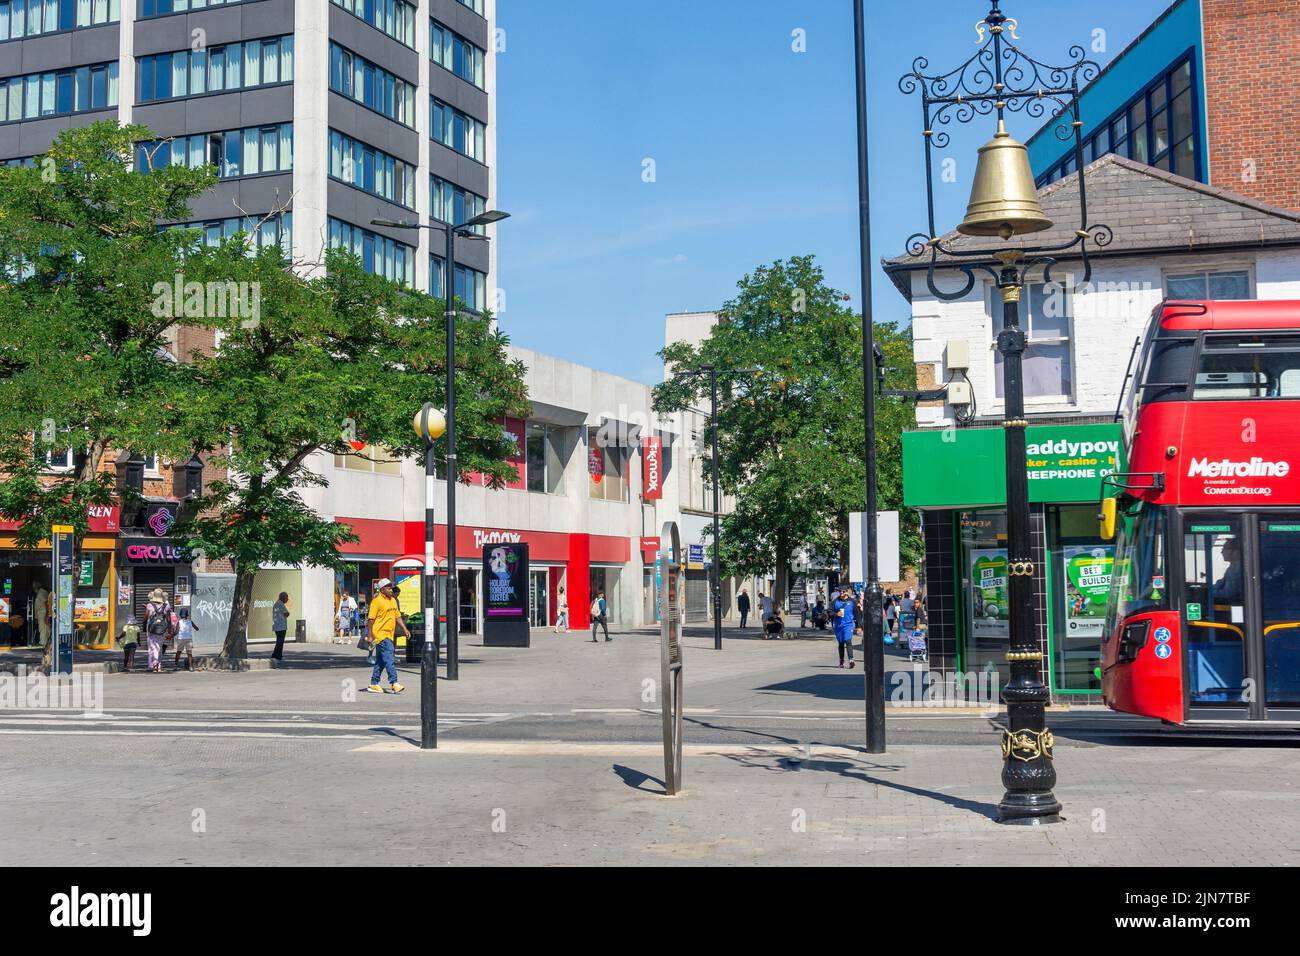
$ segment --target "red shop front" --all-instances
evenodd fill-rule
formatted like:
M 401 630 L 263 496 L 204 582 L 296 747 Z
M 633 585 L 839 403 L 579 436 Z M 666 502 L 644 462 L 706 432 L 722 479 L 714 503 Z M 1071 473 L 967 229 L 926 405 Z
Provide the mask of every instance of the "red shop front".
M 631 561 L 632 545 L 627 537 L 577 533 L 534 531 L 463 525 L 457 526 L 457 558 L 462 632 L 478 632 L 482 549 L 485 545 L 520 542 L 529 544 L 530 587 L 534 626 L 551 626 L 555 623 L 559 588 L 565 585 L 570 627 L 576 629 L 589 627 L 593 580 L 600 581 L 607 570 L 622 569 Z M 418 555 L 424 553 L 424 523 L 342 518 L 338 522 L 348 524 L 361 539 L 340 549 L 345 553 L 369 557 L 388 556 L 388 562 L 403 554 Z M 447 532 L 445 523 L 435 526 L 435 555 L 446 556 Z

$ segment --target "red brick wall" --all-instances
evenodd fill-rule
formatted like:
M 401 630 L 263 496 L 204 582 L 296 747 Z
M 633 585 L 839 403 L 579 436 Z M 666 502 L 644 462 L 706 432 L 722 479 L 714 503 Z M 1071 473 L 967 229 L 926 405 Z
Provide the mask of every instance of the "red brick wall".
M 1203 24 L 1210 181 L 1213 185 L 1238 192 L 1265 203 L 1300 212 L 1300 123 L 1294 110 L 1296 77 L 1300 75 L 1300 0 L 1201 0 Z

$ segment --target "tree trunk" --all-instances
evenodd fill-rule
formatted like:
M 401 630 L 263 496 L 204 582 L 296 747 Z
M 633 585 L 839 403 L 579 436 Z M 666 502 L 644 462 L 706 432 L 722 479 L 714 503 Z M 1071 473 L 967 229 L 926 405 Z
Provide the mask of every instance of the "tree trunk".
M 227 660 L 243 660 L 248 658 L 247 639 L 247 624 L 252 602 L 252 593 L 256 570 L 248 569 L 247 562 L 237 562 L 235 570 L 235 592 L 226 636 L 220 658 Z
M 790 559 L 789 548 L 784 539 L 778 538 L 777 542 L 776 565 L 774 569 L 775 581 L 773 600 L 781 602 L 788 612 L 786 602 L 788 598 L 788 588 Z

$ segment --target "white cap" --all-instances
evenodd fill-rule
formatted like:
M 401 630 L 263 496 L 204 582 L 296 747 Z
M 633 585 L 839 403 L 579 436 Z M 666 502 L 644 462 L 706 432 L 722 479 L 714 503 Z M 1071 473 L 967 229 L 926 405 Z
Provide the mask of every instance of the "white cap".
M 392 586 L 393 582 L 389 578 L 385 577 L 375 581 L 374 586 L 375 590 L 381 590 L 386 587 Z

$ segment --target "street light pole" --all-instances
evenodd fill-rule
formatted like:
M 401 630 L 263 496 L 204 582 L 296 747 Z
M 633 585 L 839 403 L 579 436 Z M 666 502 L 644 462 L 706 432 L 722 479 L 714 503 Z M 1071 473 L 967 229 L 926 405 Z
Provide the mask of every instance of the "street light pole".
M 455 239 L 457 235 L 478 239 L 487 239 L 472 232 L 476 226 L 493 224 L 509 217 L 509 213 L 489 209 L 460 225 L 379 219 L 370 220 L 373 225 L 404 229 L 439 228 L 444 230 L 446 239 L 443 278 L 444 307 L 446 346 L 446 368 L 447 502 L 448 645 L 447 676 L 448 680 L 458 680 L 459 589 L 456 562 L 456 487 L 458 477 L 455 421 L 456 399 L 455 370 L 455 335 L 457 311 L 455 305 Z
M 884 708 L 884 663 L 880 583 L 878 579 L 877 486 L 874 335 L 870 262 L 870 229 L 864 12 L 864 0 L 854 0 L 854 16 L 859 206 L 863 397 L 865 448 L 867 527 L 865 564 L 867 603 L 864 636 L 864 687 L 866 734 L 866 752 L 873 754 L 884 753 L 886 748 Z
M 1071 47 L 1071 63 L 1055 67 L 1034 59 L 1015 46 L 1017 21 L 1002 14 L 997 0 L 977 26 L 979 50 L 954 70 L 932 75 L 923 73 L 928 61 L 919 56 L 898 84 L 903 93 L 921 92 L 929 229 L 908 238 L 908 255 L 928 258 L 926 281 L 931 294 L 943 302 L 964 299 L 975 288 L 977 271 L 992 280 L 1002 302 L 1002 328 L 997 333 L 997 348 L 1003 359 L 1004 407 L 1003 422 L 1006 479 L 1008 608 L 1009 633 L 1005 657 L 1011 679 L 1001 692 L 1007 706 L 1007 724 L 1002 737 L 1002 782 L 1007 789 L 998 808 L 999 823 L 1032 825 L 1059 822 L 1061 806 L 1054 794 L 1053 734 L 1046 725 L 1045 708 L 1051 693 L 1042 680 L 1043 656 L 1034 615 L 1035 580 L 1040 571 L 1033 559 L 1027 467 L 1022 360 L 1027 340 L 1019 322 L 1019 304 L 1029 271 L 1042 267 L 1042 281 L 1049 284 L 1060 253 L 1076 255 L 1083 261 L 1079 285 L 1091 281 L 1090 242 L 1101 248 L 1113 239 L 1108 226 L 1088 222 L 1079 96 L 1081 86 L 1101 73 L 1098 64 L 1086 59 L 1082 46 Z M 961 236 L 1008 239 L 1054 228 L 1040 205 L 1026 147 L 1011 137 L 1004 126 L 1007 112 L 1041 116 L 1050 103 L 1057 138 L 1073 141 L 1080 220 L 1076 228 L 1060 230 L 1049 242 L 1014 247 L 969 242 L 936 234 L 931 156 L 950 142 L 944 125 L 995 116 L 998 124 L 993 139 L 980 148 L 965 219 L 956 227 Z M 939 266 L 963 272 L 965 283 L 956 290 L 940 290 L 934 278 Z
M 435 475 L 434 441 L 444 432 L 446 418 L 427 401 L 416 415 L 413 423 L 416 432 L 424 441 L 425 493 L 425 548 L 422 578 L 423 597 L 424 641 L 421 651 L 421 749 L 437 749 L 437 737 L 438 600 L 436 596 L 435 525 L 434 499 Z
M 709 372 L 711 399 L 712 490 L 713 553 L 712 558 L 712 591 L 714 638 L 714 650 L 722 650 L 722 628 L 721 613 L 722 605 L 720 587 L 720 516 L 719 460 L 718 437 L 718 399 L 716 366 L 712 364 L 707 366 Z
M 447 679 L 458 680 L 459 660 L 458 645 L 459 623 L 459 593 L 456 546 L 456 488 L 458 481 L 456 443 L 455 331 L 456 327 L 456 315 L 454 281 L 455 273 L 454 245 L 457 229 L 448 224 L 445 229 L 446 240 L 443 283 L 446 348 L 447 465 L 446 470 L 447 505 L 448 635 Z

